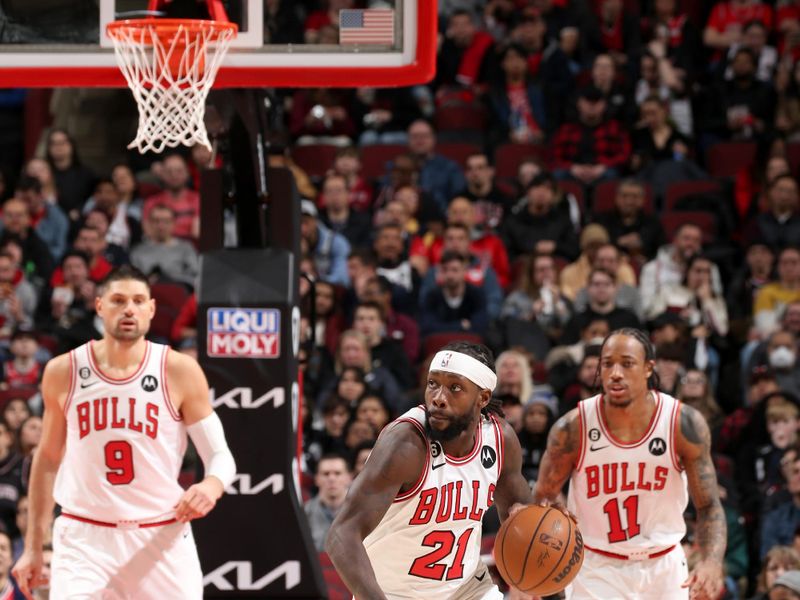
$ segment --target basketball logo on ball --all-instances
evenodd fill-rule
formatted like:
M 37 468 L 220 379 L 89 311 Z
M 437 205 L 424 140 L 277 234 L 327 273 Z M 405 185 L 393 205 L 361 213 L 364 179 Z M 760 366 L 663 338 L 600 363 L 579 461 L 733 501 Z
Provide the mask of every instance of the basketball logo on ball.
M 560 510 L 550 507 L 530 505 L 517 512 L 503 523 L 495 539 L 494 554 L 496 565 L 503 579 L 510 585 L 525 593 L 543 596 L 555 594 L 561 591 L 575 578 L 583 562 L 584 548 L 582 536 L 575 522 Z

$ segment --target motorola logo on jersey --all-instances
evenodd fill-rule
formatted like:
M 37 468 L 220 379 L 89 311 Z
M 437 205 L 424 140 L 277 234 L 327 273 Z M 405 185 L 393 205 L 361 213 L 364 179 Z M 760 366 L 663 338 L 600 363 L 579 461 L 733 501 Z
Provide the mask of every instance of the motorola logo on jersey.
M 217 408 L 222 406 L 233 409 L 257 409 L 271 401 L 276 409 L 285 403 L 285 391 L 283 387 L 277 387 L 273 388 L 262 395 L 255 397 L 252 389 L 247 387 L 236 387 L 221 395 L 217 396 L 214 388 L 210 388 L 209 393 L 209 398 L 213 408 Z
M 154 392 L 158 387 L 158 381 L 153 375 L 147 375 L 141 379 L 141 388 L 147 392 Z
M 481 453 L 481 462 L 484 468 L 488 469 L 492 467 L 495 463 L 497 459 L 496 452 L 492 447 L 488 446 L 483 446 Z
M 651 454 L 655 456 L 660 456 L 664 454 L 667 448 L 666 443 L 662 438 L 653 438 L 649 443 L 648 447 Z
M 207 312 L 207 353 L 209 357 L 236 358 L 278 358 L 280 354 L 280 311 L 276 309 L 222 308 L 209 308 Z
M 257 495 L 267 489 L 271 489 L 273 495 L 280 494 L 284 489 L 284 477 L 281 473 L 276 473 L 260 481 L 253 482 L 251 474 L 241 473 L 236 475 L 232 483 L 226 488 L 225 493 L 232 495 Z
M 296 560 L 290 560 L 273 569 L 257 579 L 253 580 L 253 564 L 249 561 L 229 561 L 203 576 L 203 586 L 213 586 L 222 591 L 246 591 L 261 590 L 283 578 L 282 590 L 290 590 L 298 585 L 301 581 L 301 562 Z M 230 581 L 230 574 L 235 574 L 234 582 Z

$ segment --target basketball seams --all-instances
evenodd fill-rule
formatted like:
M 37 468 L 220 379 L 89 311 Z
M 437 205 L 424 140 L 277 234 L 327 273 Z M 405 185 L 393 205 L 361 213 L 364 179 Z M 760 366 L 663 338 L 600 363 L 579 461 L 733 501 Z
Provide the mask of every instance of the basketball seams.
M 500 547 L 501 560 L 500 562 L 505 569 L 506 561 L 505 563 L 504 549 L 507 535 L 503 534 Z M 514 515 L 504 523 L 507 532 L 510 527 L 512 522 L 518 517 L 522 510 L 520 510 Z M 510 580 L 510 573 L 506 573 Z M 523 565 L 523 574 L 524 572 L 524 563 Z
M 564 543 L 564 547 L 561 555 L 554 565 L 549 573 L 540 581 L 536 585 L 528 587 L 528 589 L 532 589 L 549 580 L 552 575 L 558 568 L 563 560 L 568 548 L 570 548 L 570 542 L 572 539 L 572 519 L 564 515 L 565 519 L 569 526 L 569 531 Z M 548 512 L 545 516 L 549 515 L 550 511 L 557 511 L 560 516 L 564 514 L 553 508 L 548 508 Z M 540 524 L 537 528 L 536 533 L 545 519 L 544 517 L 540 522 Z M 536 538 L 536 534 L 535 532 L 531 544 Z M 525 563 L 527 566 L 527 553 L 526 555 Z M 520 590 L 524 592 L 527 590 Z

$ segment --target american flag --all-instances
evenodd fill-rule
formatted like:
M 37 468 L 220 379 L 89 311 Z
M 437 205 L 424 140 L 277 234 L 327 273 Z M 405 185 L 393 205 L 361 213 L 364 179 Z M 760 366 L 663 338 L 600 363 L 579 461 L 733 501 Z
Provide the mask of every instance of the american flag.
M 340 35 L 339 40 L 340 44 L 394 44 L 394 9 L 345 9 L 340 11 L 339 18 Z

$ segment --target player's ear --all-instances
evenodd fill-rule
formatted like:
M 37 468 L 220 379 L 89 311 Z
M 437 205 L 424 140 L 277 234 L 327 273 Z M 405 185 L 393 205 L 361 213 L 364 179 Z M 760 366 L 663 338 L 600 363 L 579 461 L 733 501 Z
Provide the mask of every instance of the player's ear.
M 480 409 L 484 408 L 488 405 L 492 395 L 491 391 L 487 389 L 482 389 L 479 393 L 479 405 Z
M 655 370 L 655 361 L 653 360 L 649 360 L 645 361 L 645 366 L 647 379 L 649 380 L 652 375 L 654 374 Z

